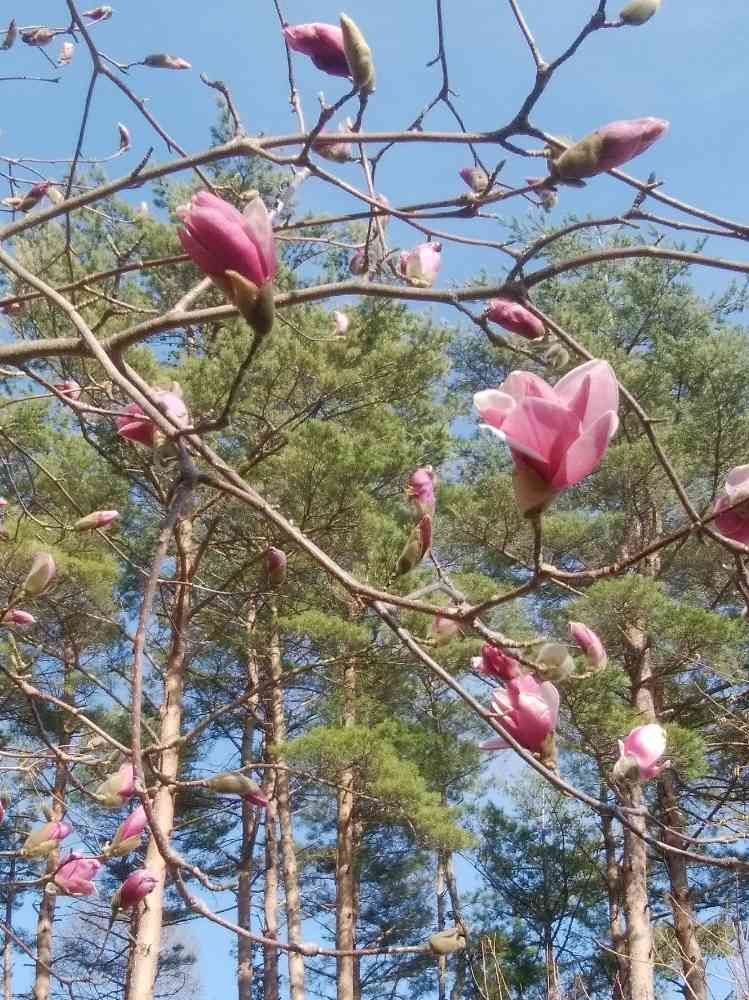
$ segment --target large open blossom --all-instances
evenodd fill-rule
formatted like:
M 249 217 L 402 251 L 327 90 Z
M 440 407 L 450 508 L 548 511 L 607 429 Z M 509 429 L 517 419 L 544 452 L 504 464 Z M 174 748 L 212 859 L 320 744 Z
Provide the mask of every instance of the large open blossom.
M 68 858 L 58 869 L 54 876 L 54 881 L 57 887 L 67 895 L 88 896 L 95 894 L 96 890 L 93 881 L 101 867 L 101 862 L 94 858 L 86 858 L 73 853 Z
M 474 403 L 486 427 L 509 445 L 515 467 L 514 485 L 518 504 L 523 513 L 532 513 L 543 509 L 561 490 L 580 482 L 598 466 L 618 425 L 618 385 L 610 364 L 601 360 L 592 360 L 572 370 L 553 387 L 536 375 L 523 371 L 513 372 L 498 389 L 483 390 L 474 396 Z
M 283 33 L 289 48 L 308 56 L 317 68 L 329 74 L 342 77 L 349 77 L 351 73 L 344 48 L 343 32 L 340 27 L 325 23 L 314 22 L 296 25 L 288 25 L 283 28 Z
M 138 403 L 132 402 L 122 410 L 120 415 L 115 418 L 118 435 L 124 439 L 152 447 L 156 439 L 156 426 L 146 414 Z M 160 390 L 155 393 L 156 400 L 166 412 L 171 421 L 180 426 L 187 426 L 190 416 L 180 395 L 172 391 Z
M 724 494 L 718 498 L 714 506 L 714 511 L 718 514 L 715 518 L 715 526 L 720 533 L 730 539 L 745 545 L 749 543 L 749 465 L 742 465 L 734 468 L 729 472 L 724 485 Z
M 665 731 L 657 722 L 635 727 L 623 741 L 618 741 L 620 757 L 614 772 L 623 775 L 636 765 L 641 780 L 647 780 L 658 776 L 662 770 L 669 766 L 670 761 L 659 763 L 666 750 L 667 739 Z
M 559 695 L 554 685 L 549 681 L 538 682 L 529 673 L 507 680 L 503 688 L 497 688 L 492 699 L 492 713 L 498 717 L 501 724 L 520 745 L 534 753 L 540 751 L 547 736 L 553 732 L 557 722 L 559 706 Z M 480 744 L 480 749 L 487 750 L 505 749 L 507 744 L 503 737 L 497 736 Z

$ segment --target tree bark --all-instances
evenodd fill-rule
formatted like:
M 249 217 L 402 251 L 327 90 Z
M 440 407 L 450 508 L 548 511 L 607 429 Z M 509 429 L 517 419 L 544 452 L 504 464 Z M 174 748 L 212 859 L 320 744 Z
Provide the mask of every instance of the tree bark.
M 612 988 L 612 1000 L 625 1000 L 628 995 L 628 979 L 627 940 L 622 911 L 622 872 L 616 856 L 616 844 L 613 831 L 613 822 L 610 816 L 602 815 L 601 819 L 606 863 L 606 886 L 607 890 L 611 944 L 616 970 Z
M 352 952 L 356 947 L 357 901 L 355 863 L 357 832 L 354 808 L 355 774 L 353 768 L 345 768 L 338 774 L 337 811 L 336 879 L 336 949 Z M 337 1000 L 358 1000 L 358 961 L 355 956 L 344 955 L 337 958 Z M 343 724 L 345 728 L 353 727 L 355 722 L 356 670 L 353 659 L 348 659 L 343 672 Z
M 256 808 L 243 799 L 241 809 L 242 836 L 237 895 L 237 925 L 249 931 L 251 925 L 253 858 L 258 825 Z M 248 612 L 247 624 L 246 690 L 248 698 L 242 733 L 241 762 L 244 767 L 253 761 L 253 746 L 255 731 L 255 714 L 258 704 L 258 685 L 259 675 L 257 655 L 253 644 L 256 615 L 256 609 L 253 601 Z M 252 1000 L 253 970 L 253 944 L 249 939 L 239 936 L 237 946 L 237 982 L 238 1000 Z
M 680 956 L 685 983 L 684 990 L 685 1000 L 707 1000 L 707 988 L 705 962 L 697 936 L 697 923 L 689 889 L 687 860 L 678 854 L 665 854 L 665 860 L 671 887 L 669 900 L 672 908 L 674 928 Z M 686 828 L 684 816 L 678 807 L 673 774 L 667 769 L 659 778 L 658 786 L 661 817 L 668 829 L 660 834 L 667 844 L 683 849 L 689 846 L 680 835 Z
M 288 942 L 295 944 L 301 943 L 301 905 L 299 887 L 298 869 L 293 832 L 288 774 L 284 757 L 276 757 L 277 765 L 275 784 L 275 796 L 280 833 L 280 851 L 284 883 Z M 283 695 L 282 661 L 280 636 L 274 625 L 271 637 L 270 649 L 271 701 L 271 720 L 274 743 L 284 742 L 287 734 Z M 303 956 L 297 953 L 287 952 L 290 1000 L 305 1000 L 305 973 Z
M 276 796 L 269 800 L 265 820 L 265 863 L 264 904 L 265 936 L 274 939 L 278 939 L 278 866 L 279 858 L 278 841 L 276 827 L 277 817 Z M 264 989 L 263 1000 L 279 1000 L 279 949 L 265 947 L 264 952 Z
M 446 882 L 445 859 L 445 852 L 438 850 L 435 883 L 437 918 L 437 931 L 443 931 L 446 925 L 445 915 L 446 903 L 445 897 L 447 889 Z M 446 1000 L 446 975 L 447 967 L 446 956 L 440 955 L 437 962 L 438 978 L 438 1000 Z
M 160 742 L 168 745 L 179 738 L 181 728 L 184 670 L 191 602 L 191 587 L 183 585 L 190 581 L 195 568 L 192 523 L 189 518 L 180 518 L 175 528 L 177 563 L 175 578 L 175 604 L 172 617 L 172 634 L 164 681 L 164 699 L 161 707 Z M 158 879 L 156 888 L 150 893 L 140 918 L 127 1000 L 152 1000 L 157 973 L 162 933 L 166 870 L 166 865 L 153 836 L 147 850 L 145 865 Z M 173 829 L 175 792 L 173 786 L 161 784 L 151 804 L 154 818 L 165 840 L 169 841 Z M 166 779 L 177 779 L 180 760 L 180 747 L 175 745 L 161 754 L 159 769 Z
M 3 1000 L 13 1000 L 12 978 L 13 970 L 13 940 L 11 936 L 13 916 L 13 905 L 15 893 L 13 889 L 8 888 L 6 898 L 4 920 L 6 929 L 3 946 Z M 16 857 L 11 857 L 7 882 L 11 884 L 15 881 L 16 871 Z

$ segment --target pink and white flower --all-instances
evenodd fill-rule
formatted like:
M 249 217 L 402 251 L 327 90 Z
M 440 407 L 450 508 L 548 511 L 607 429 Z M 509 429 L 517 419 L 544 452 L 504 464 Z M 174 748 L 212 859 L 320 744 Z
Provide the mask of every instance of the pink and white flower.
M 540 751 L 548 735 L 553 733 L 557 723 L 559 706 L 559 695 L 554 685 L 547 681 L 539 683 L 529 673 L 507 680 L 503 688 L 496 689 L 492 701 L 492 713 L 498 717 L 500 723 L 521 746 L 535 753 Z M 503 737 L 498 736 L 481 743 L 480 748 L 484 750 L 505 749 L 508 745 Z

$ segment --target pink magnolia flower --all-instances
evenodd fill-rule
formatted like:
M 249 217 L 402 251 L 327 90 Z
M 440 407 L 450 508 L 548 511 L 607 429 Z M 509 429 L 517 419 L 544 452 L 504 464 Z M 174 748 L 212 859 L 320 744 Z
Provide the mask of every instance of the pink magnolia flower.
M 82 391 L 81 387 L 77 381 L 71 380 L 67 380 L 62 382 L 53 384 L 53 386 L 60 394 L 69 398 L 74 401 L 79 401 Z
M 9 505 L 9 501 L 4 497 L 0 497 L 0 508 L 4 508 L 8 506 Z
M 724 494 L 718 498 L 714 506 L 714 511 L 718 514 L 715 518 L 715 526 L 720 533 L 728 538 L 745 545 L 749 543 L 749 494 L 749 464 L 733 468 L 728 474 L 724 486 Z
M 487 643 L 482 647 L 481 656 L 472 658 L 471 663 L 472 669 L 483 676 L 498 680 L 509 681 L 522 675 L 519 662 L 501 650 Z
M 345 336 L 349 328 L 350 322 L 349 317 L 341 311 L 337 310 L 333 312 L 334 328 L 336 336 L 343 337 Z
M 599 635 L 583 623 L 570 621 L 569 626 L 571 637 L 582 649 L 591 665 L 595 669 L 604 668 L 607 663 L 607 654 Z
M 557 722 L 559 705 L 559 695 L 553 684 L 547 681 L 539 683 L 529 673 L 507 680 L 504 687 L 495 691 L 492 701 L 492 712 L 498 717 L 501 724 L 520 745 L 533 752 L 539 752 L 547 736 L 554 731 Z M 508 746 L 504 738 L 498 736 L 481 743 L 480 748 L 486 750 L 504 749 Z
M 57 570 L 53 557 L 47 552 L 37 552 L 34 557 L 30 568 L 21 588 L 21 593 L 30 596 L 39 596 L 47 590 L 55 578 Z
M 64 863 L 59 867 L 54 876 L 54 883 L 67 895 L 89 896 L 95 894 L 96 890 L 93 881 L 101 867 L 101 863 L 97 859 L 81 857 L 75 853 L 71 853 Z
M 118 770 L 97 787 L 95 794 L 102 805 L 111 808 L 118 808 L 130 799 L 135 791 L 134 770 L 132 763 L 124 762 Z
M 287 569 L 288 559 L 285 552 L 277 547 L 270 546 L 266 549 L 264 557 L 266 572 L 269 584 L 274 587 L 281 586 L 285 581 L 287 573 Z
M 560 155 L 549 162 L 549 168 L 552 176 L 564 180 L 576 180 L 597 175 L 620 166 L 644 152 L 668 130 L 669 123 L 662 119 L 651 117 L 629 120 L 619 120 L 603 126 L 572 145 Z
M 406 494 L 414 511 L 419 518 L 425 514 L 431 516 L 435 513 L 436 500 L 434 487 L 435 483 L 435 475 L 431 464 L 417 469 L 411 474 L 406 487 Z
M 536 375 L 522 371 L 512 372 L 499 389 L 484 390 L 474 395 L 474 403 L 484 422 L 483 426 L 509 445 L 515 468 L 513 479 L 518 506 L 525 515 L 543 510 L 560 491 L 581 481 L 597 468 L 618 426 L 618 384 L 610 366 L 606 361 L 592 360 L 572 370 L 553 387 Z
M 432 286 L 436 278 L 441 262 L 441 244 L 437 242 L 427 242 L 418 245 L 410 251 L 401 252 L 399 260 L 400 272 L 409 284 L 415 287 L 427 288 Z
M 152 447 L 156 439 L 156 426 L 144 412 L 138 403 L 133 402 L 123 409 L 120 416 L 115 418 L 118 435 L 124 439 Z M 166 409 L 167 414 L 172 421 L 180 426 L 186 426 L 189 419 L 188 412 L 182 399 L 177 393 L 165 390 L 160 390 L 155 393 L 156 399 L 162 410 Z
M 112 902 L 112 909 L 130 909 L 152 892 L 157 886 L 159 881 L 156 875 L 147 869 L 138 869 L 130 874 L 118 889 Z
M 521 304 L 512 300 L 504 298 L 492 299 L 484 313 L 484 317 L 511 332 L 531 340 L 543 337 L 545 333 L 545 327 L 541 320 Z
M 258 288 L 275 277 L 277 267 L 276 251 L 271 222 L 263 201 L 258 196 L 249 202 L 243 213 L 224 200 L 204 190 L 194 195 L 189 205 L 178 207 L 177 212 L 185 227 L 178 230 L 178 235 L 186 251 L 201 270 L 224 288 L 224 277 L 227 271 L 236 272 Z
M 460 176 L 469 188 L 475 193 L 483 193 L 487 188 L 489 181 L 489 176 L 483 168 L 475 167 L 464 167 L 459 172 Z
M 112 16 L 113 11 L 111 6 L 105 5 L 101 5 L 83 13 L 83 16 L 88 18 L 93 23 L 108 19 Z
M 143 804 L 134 809 L 130 814 L 119 826 L 111 842 L 106 848 L 104 852 L 108 857 L 115 856 L 124 856 L 139 847 L 141 835 L 147 825 L 147 817 Z
M 35 624 L 36 620 L 32 614 L 20 609 L 12 609 L 6 613 L 3 619 L 3 622 L 20 626 L 31 625 Z
M 120 517 L 118 510 L 97 510 L 81 518 L 73 524 L 73 530 L 79 532 L 89 530 L 105 529 Z
M 283 33 L 288 46 L 292 49 L 310 57 L 314 65 L 319 69 L 329 74 L 342 77 L 349 77 L 351 73 L 345 52 L 342 28 L 326 23 L 314 22 L 297 25 L 288 25 L 283 28 Z
M 660 764 L 658 762 L 665 752 L 667 740 L 665 730 L 658 723 L 651 723 L 634 728 L 623 741 L 618 741 L 620 755 L 615 771 L 625 775 L 631 766 L 636 765 L 639 771 L 640 780 L 646 780 L 656 777 L 664 769 L 670 765 L 670 760 Z
M 29 834 L 20 852 L 26 857 L 38 857 L 48 855 L 58 847 L 60 842 L 72 832 L 72 826 L 64 821 L 50 821 L 39 827 L 34 828 Z

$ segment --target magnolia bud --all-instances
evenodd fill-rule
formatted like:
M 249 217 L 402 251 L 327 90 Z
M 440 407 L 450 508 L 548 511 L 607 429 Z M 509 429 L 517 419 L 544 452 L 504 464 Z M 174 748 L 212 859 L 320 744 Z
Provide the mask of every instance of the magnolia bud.
M 207 787 L 222 794 L 235 794 L 254 805 L 264 807 L 268 806 L 268 800 L 257 783 L 243 774 L 236 772 L 226 772 L 215 775 L 206 782 Z
M 35 555 L 28 573 L 21 587 L 21 593 L 30 596 L 39 596 L 49 588 L 56 575 L 56 567 L 53 557 L 47 553 L 40 552 Z
M 241 274 L 232 270 L 224 271 L 225 286 L 231 299 L 245 319 L 259 337 L 263 337 L 273 328 L 275 308 L 273 287 L 270 281 L 263 284 L 260 288 Z
M 631 0 L 631 2 L 624 7 L 620 13 L 620 17 L 623 23 L 632 26 L 638 26 L 643 24 L 649 20 L 658 10 L 662 0 Z
M 458 952 L 465 949 L 466 945 L 465 933 L 462 927 L 451 927 L 430 936 L 428 940 L 428 945 L 430 949 L 435 956 L 444 956 Z
M 91 10 L 84 12 L 82 16 L 86 17 L 93 23 L 94 23 L 108 19 L 112 16 L 113 10 L 111 6 L 100 5 Z
M 412 530 L 399 558 L 396 569 L 396 577 L 412 571 L 421 561 L 429 551 L 431 547 L 432 529 L 431 517 L 426 513 Z
M 4 50 L 10 49 L 13 45 L 17 37 L 18 33 L 17 27 L 15 19 L 12 18 L 5 33 L 5 38 L 0 48 Z
M 459 171 L 461 177 L 473 193 L 483 193 L 487 189 L 489 182 L 489 176 L 483 168 L 475 167 L 466 167 Z
M 146 56 L 143 61 L 143 65 L 153 68 L 161 68 L 175 70 L 191 69 L 191 63 L 180 57 L 176 57 L 163 53 L 157 53 Z
M 560 369 L 566 367 L 569 362 L 570 358 L 569 352 L 559 343 L 554 343 L 542 354 L 542 360 L 548 365 L 555 369 Z
M 79 532 L 106 528 L 119 518 L 119 512 L 115 510 L 97 510 L 81 518 L 73 524 L 73 530 Z
M 568 650 L 567 646 L 557 643 L 547 643 L 542 646 L 537 657 L 538 661 L 547 668 L 544 672 L 545 677 L 554 681 L 561 681 L 572 675 L 575 671 L 574 661 Z
M 47 190 L 47 197 L 54 205 L 58 205 L 64 201 L 65 197 L 61 191 L 57 188 L 52 186 Z
M 64 66 L 70 64 L 74 54 L 75 46 L 72 42 L 66 41 L 61 47 L 57 62 L 59 66 Z
M 372 93 L 375 88 L 375 70 L 371 51 L 361 31 L 351 18 L 342 13 L 340 17 L 340 23 L 343 36 L 343 44 L 346 58 L 354 85 L 359 90 L 366 94 Z
M 21 38 L 24 43 L 31 46 L 45 46 L 49 44 L 55 36 L 55 32 L 47 27 L 41 26 L 21 33 Z
M 269 584 L 274 587 L 282 586 L 286 579 L 288 559 L 285 553 L 281 549 L 271 546 L 266 550 L 264 558 L 266 572 Z
M 535 470 L 525 463 L 519 463 L 513 468 L 512 481 L 516 502 L 519 510 L 524 517 L 532 517 L 541 513 L 555 497 L 557 492 L 546 481 L 541 478 Z
M 129 131 L 125 125 L 119 122 L 118 121 L 117 126 L 119 137 L 119 150 L 125 150 L 129 148 L 131 140 Z
M 360 276 L 366 274 L 368 269 L 364 252 L 358 249 L 352 257 L 349 263 L 349 271 L 356 276 Z

